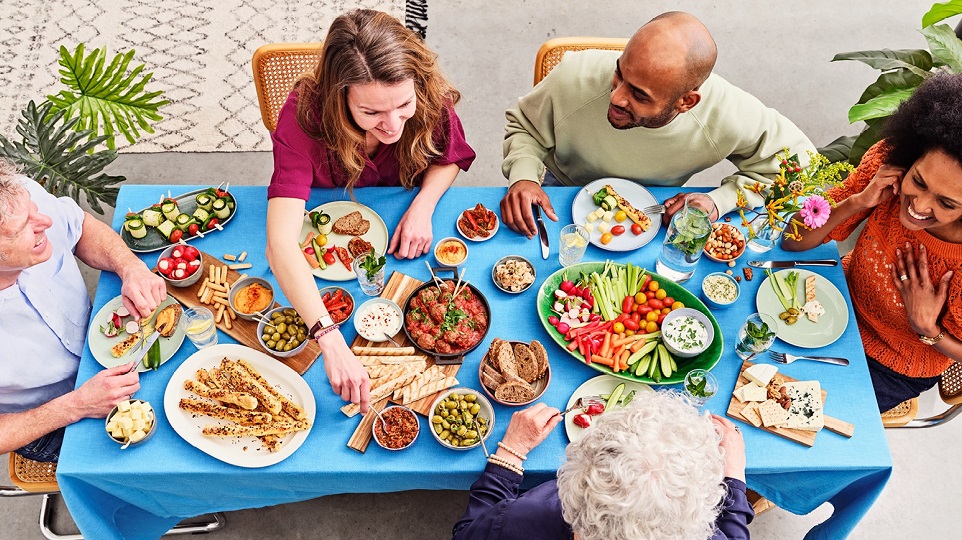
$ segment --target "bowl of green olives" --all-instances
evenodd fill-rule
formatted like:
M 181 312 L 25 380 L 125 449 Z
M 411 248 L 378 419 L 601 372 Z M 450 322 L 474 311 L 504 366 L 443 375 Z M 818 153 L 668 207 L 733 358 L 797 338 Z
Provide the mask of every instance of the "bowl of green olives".
M 445 392 L 433 402 L 430 412 L 431 433 L 442 446 L 457 450 L 466 450 L 480 446 L 481 437 L 486 439 L 490 434 L 495 422 L 495 412 L 490 402 L 481 392 L 468 388 L 456 388 Z
M 264 317 L 260 318 L 257 329 L 260 344 L 272 355 L 278 357 L 289 357 L 300 353 L 306 346 L 308 342 L 308 326 L 292 307 L 279 307 L 265 313 Z

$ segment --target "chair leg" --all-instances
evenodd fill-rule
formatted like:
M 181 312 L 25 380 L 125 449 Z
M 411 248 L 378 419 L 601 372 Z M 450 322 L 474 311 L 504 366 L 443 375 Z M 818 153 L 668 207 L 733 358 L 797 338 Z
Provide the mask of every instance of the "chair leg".
M 41 504 L 39 521 L 41 532 L 46 539 L 51 540 L 83 540 L 82 534 L 60 535 L 56 534 L 51 528 L 52 516 L 52 503 L 51 499 L 58 494 L 52 493 L 43 495 Z
M 217 512 L 210 515 L 212 520 L 187 524 L 179 523 L 166 533 L 164 536 L 186 534 L 199 534 L 212 532 L 223 528 L 226 524 L 226 517 L 223 513 Z
M 898 426 L 904 428 L 924 428 L 933 427 L 945 423 L 962 413 L 962 404 L 957 404 L 940 414 L 930 417 L 922 419 L 916 419 L 903 426 Z

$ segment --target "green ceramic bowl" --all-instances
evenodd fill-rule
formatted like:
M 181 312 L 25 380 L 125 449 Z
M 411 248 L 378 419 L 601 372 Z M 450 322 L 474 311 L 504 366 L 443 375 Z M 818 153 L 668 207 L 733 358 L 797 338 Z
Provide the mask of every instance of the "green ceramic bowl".
M 643 382 L 652 385 L 660 384 L 664 385 L 682 383 L 686 374 L 693 369 L 703 369 L 709 372 L 718 362 L 725 347 L 722 333 L 717 321 L 703 302 L 686 289 L 665 277 L 653 272 L 647 272 L 675 300 L 706 315 L 714 330 L 715 339 L 704 352 L 690 359 L 675 358 L 679 368 L 671 377 L 663 378 L 659 384 L 647 376 L 637 376 L 624 372 L 614 373 L 611 368 L 595 363 L 587 364 L 594 369 L 620 379 Z M 569 279 L 576 280 L 583 273 L 602 272 L 606 263 L 600 262 L 586 262 L 561 269 L 547 277 L 538 291 L 537 304 L 539 317 L 550 337 L 570 354 L 579 362 L 584 362 L 584 358 L 577 350 L 573 352 L 566 349 L 569 343 L 548 321 L 548 317 L 557 314 L 551 310 L 554 301 L 554 292 L 559 286 L 566 270 Z M 615 264 L 615 268 L 625 265 Z

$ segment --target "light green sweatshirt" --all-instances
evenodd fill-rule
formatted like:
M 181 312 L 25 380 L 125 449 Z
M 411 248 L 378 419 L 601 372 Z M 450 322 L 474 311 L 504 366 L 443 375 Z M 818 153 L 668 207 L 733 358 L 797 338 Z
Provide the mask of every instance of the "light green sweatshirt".
M 589 50 L 567 53 L 557 67 L 530 93 L 519 99 L 517 107 L 508 110 L 502 170 L 510 185 L 521 180 L 541 181 L 546 166 L 563 185 L 578 186 L 606 176 L 630 179 L 645 185 L 681 186 L 693 175 L 725 159 L 730 160 L 740 171 L 721 180 L 721 185 L 710 193 L 721 215 L 735 209 L 738 188 L 757 181 L 770 184 L 779 170 L 776 155 L 788 147 L 790 153 L 797 153 L 803 167 L 808 161 L 807 151 L 816 151 L 811 142 L 792 122 L 751 95 L 713 73 L 701 87 L 702 100 L 692 109 L 661 128 L 614 129 L 607 120 L 612 77 L 620 52 Z M 761 206 L 764 198 L 745 189 L 746 200 L 753 206 Z

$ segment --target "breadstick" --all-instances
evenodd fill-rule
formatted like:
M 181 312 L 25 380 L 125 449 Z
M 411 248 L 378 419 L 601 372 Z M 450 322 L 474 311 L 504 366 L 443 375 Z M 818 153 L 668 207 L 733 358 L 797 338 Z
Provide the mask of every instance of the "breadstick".
M 184 383 L 184 388 L 199 395 L 213 399 L 222 402 L 234 404 L 248 410 L 254 410 L 258 404 L 258 400 L 249 394 L 241 392 L 237 392 L 221 389 L 213 389 L 202 383 L 187 379 Z
M 264 379 L 254 367 L 242 359 L 238 359 L 237 362 L 242 368 L 268 392 L 281 402 L 283 411 L 290 415 L 294 420 L 305 420 L 307 417 L 304 409 L 279 392 Z
M 209 425 L 203 428 L 202 433 L 206 436 L 228 437 L 245 436 L 260 436 L 286 434 L 291 432 L 302 431 L 310 427 L 310 423 L 306 421 L 300 421 L 296 422 L 278 422 L 265 425 L 252 426 L 234 425 Z
M 408 356 L 416 354 L 414 347 L 373 347 L 355 346 L 351 348 L 355 355 L 378 356 Z
M 180 408 L 192 413 L 205 415 L 215 418 L 232 421 L 244 425 L 266 423 L 272 422 L 272 415 L 267 413 L 249 411 L 240 409 L 224 407 L 224 406 L 201 400 L 186 398 L 182 398 L 179 403 Z

